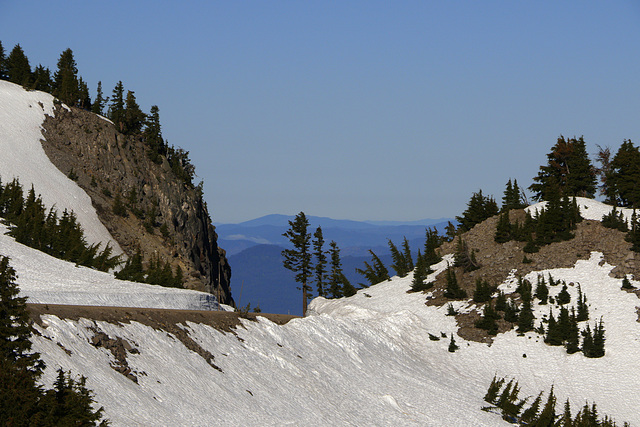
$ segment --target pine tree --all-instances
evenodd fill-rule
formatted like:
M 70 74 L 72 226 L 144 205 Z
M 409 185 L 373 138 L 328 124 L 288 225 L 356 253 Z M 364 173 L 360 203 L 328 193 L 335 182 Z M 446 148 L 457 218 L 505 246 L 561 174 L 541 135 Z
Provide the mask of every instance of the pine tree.
M 563 344 L 562 333 L 558 324 L 558 323 L 553 315 L 552 311 L 550 310 L 549 314 L 547 335 L 543 341 L 549 345 L 555 346 L 559 346 Z
M 371 264 L 365 261 L 365 269 L 356 268 L 356 272 L 362 275 L 366 278 L 370 285 L 374 285 L 381 282 L 386 280 L 390 280 L 388 271 L 378 256 L 370 249 L 369 252 L 371 254 L 372 258 Z M 365 287 L 369 285 L 360 283 L 359 284 Z
M 449 265 L 446 271 L 446 276 L 447 286 L 444 293 L 444 297 L 451 299 L 463 299 L 467 297 L 466 291 L 459 286 L 455 272 L 452 266 Z
M 520 422 L 524 425 L 533 425 L 534 421 L 537 419 L 541 404 L 543 392 L 541 391 L 536 398 L 528 408 L 523 411 L 520 417 Z
M 318 296 L 325 296 L 325 278 L 327 259 L 326 254 L 323 248 L 324 242 L 322 230 L 320 226 L 318 226 L 314 234 L 313 245 L 314 250 L 313 254 L 315 259 L 315 279 Z
M 6 66 L 6 54 L 3 46 L 1 40 L 0 42 L 0 80 L 7 80 L 8 78 Z
M 568 354 L 574 354 L 580 350 L 579 345 L 579 338 L 580 334 L 576 317 L 575 310 L 572 310 L 571 316 L 569 318 L 569 324 L 566 341 L 565 342 L 565 347 Z
M 490 285 L 489 283 L 481 278 L 477 278 L 476 283 L 476 287 L 474 291 L 473 297 L 473 301 L 479 303 L 487 302 L 492 299 L 492 295 L 495 290 L 495 287 Z
M 310 289 L 308 282 L 312 274 L 312 264 L 310 248 L 310 235 L 308 231 L 309 222 L 304 213 L 300 212 L 293 221 L 289 221 L 289 229 L 282 235 L 288 238 L 294 249 L 286 249 L 282 251 L 283 261 L 283 266 L 295 273 L 295 279 L 301 286 L 303 297 L 302 304 L 304 317 L 306 315 L 308 294 Z
M 556 402 L 556 398 L 554 394 L 554 387 L 552 386 L 546 403 L 544 407 L 539 415 L 536 420 L 534 426 L 547 427 L 552 427 L 554 424 L 556 416 L 555 409 Z
M 159 108 L 155 105 L 152 107 L 145 123 L 145 128 L 143 133 L 143 137 L 148 147 L 148 154 L 151 160 L 159 164 L 162 162 L 162 156 L 166 156 L 167 152 L 167 148 L 162 136 L 159 115 Z
M 98 81 L 97 88 L 96 96 L 91 109 L 92 112 L 99 115 L 104 115 L 104 109 L 110 97 L 104 98 L 101 81 Z
M 111 98 L 111 102 L 109 105 L 108 117 L 117 127 L 120 132 L 124 132 L 125 119 L 124 116 L 125 109 L 124 96 L 124 87 L 122 81 L 119 81 L 114 88 Z
M 605 338 L 604 334 L 605 332 L 602 317 L 599 322 L 594 326 L 593 341 L 592 353 L 591 357 L 597 358 L 605 356 L 605 350 L 604 346 L 605 342 Z
M 78 72 L 76 61 L 75 61 L 72 50 L 68 48 L 61 54 L 57 64 L 57 70 L 54 75 L 54 88 L 53 95 L 69 106 L 77 106 L 80 99 L 79 89 Z
M 500 214 L 498 220 L 494 237 L 495 243 L 505 243 L 511 240 L 512 236 L 511 235 L 511 224 L 510 224 L 508 211 Z
M 420 253 L 418 249 L 418 253 L 416 265 L 414 272 L 411 288 L 412 292 L 420 292 L 428 289 L 434 286 L 432 282 L 427 283 L 426 281 L 428 274 L 428 269 L 427 264 L 424 258 Z
M 507 300 L 505 295 L 503 291 L 501 290 L 500 290 L 496 299 L 496 305 L 495 307 L 496 311 L 500 311 L 504 312 L 507 306 Z
M 458 236 L 458 240 L 456 245 L 456 249 L 454 255 L 454 265 L 457 267 L 462 267 L 465 272 L 470 272 L 480 268 L 480 265 L 475 258 L 474 252 L 469 248 L 466 242 L 462 238 L 462 236 Z
M 127 91 L 125 102 L 125 107 L 123 115 L 123 133 L 127 135 L 136 135 L 140 133 L 145 120 L 145 115 L 141 110 L 138 104 L 133 91 Z
M 637 184 L 640 180 L 640 151 L 629 139 L 624 141 L 611 162 L 609 172 L 606 177 L 607 189 L 607 197 L 612 204 L 625 207 L 635 207 L 640 205 L 640 189 Z
M 487 303 L 484 307 L 483 315 L 479 320 L 475 322 L 475 327 L 481 329 L 486 330 L 489 335 L 496 335 L 498 331 L 498 326 L 496 321 L 499 319 L 499 316 L 493 308 L 492 303 Z
M 414 264 L 412 255 L 409 243 L 406 237 L 404 237 L 402 246 L 403 252 L 403 256 L 407 268 L 407 272 L 412 271 L 414 268 Z
M 343 275 L 340 254 L 340 250 L 336 242 L 332 240 L 330 243 L 329 258 L 330 256 L 330 265 L 329 280 L 327 284 L 328 288 L 328 296 L 331 298 L 339 298 L 343 296 L 343 290 L 341 284 L 341 280 Z
M 45 68 L 43 65 L 38 65 L 34 70 L 32 77 L 33 82 L 32 87 L 33 89 L 49 93 L 52 91 L 53 86 L 53 82 L 49 68 Z
M 467 208 L 461 216 L 456 216 L 456 219 L 459 223 L 459 229 L 464 232 L 469 230 L 486 219 L 498 214 L 499 211 L 496 203 L 493 197 L 483 196 L 481 189 L 478 192 L 474 193 L 467 205 Z
M 543 276 L 542 275 L 538 275 L 538 281 L 536 289 L 535 294 L 534 296 L 540 300 L 539 304 L 544 305 L 548 303 L 549 290 L 547 286 Z
M 409 265 L 409 261 L 406 257 L 404 253 L 400 251 L 394 243 L 388 238 L 388 243 L 393 263 L 391 266 L 399 277 L 405 277 L 410 270 Z
M 450 342 L 448 347 L 448 351 L 453 353 L 454 352 L 459 349 L 459 347 L 456 343 L 452 332 Z
M 582 292 L 580 284 L 578 284 L 578 291 L 577 308 L 577 312 L 576 319 L 578 322 L 588 320 L 589 316 L 589 312 L 588 307 L 586 303 L 586 296 Z
M 505 381 L 505 378 L 498 378 L 494 375 L 493 379 L 484 397 L 485 401 L 492 404 L 496 404 L 499 391 L 500 391 Z
M 571 299 L 571 297 L 569 293 L 568 294 L 567 284 L 563 281 L 563 286 L 556 298 L 557 303 L 561 305 L 564 305 L 569 303 Z
M 9 81 L 26 87 L 31 87 L 31 68 L 29 64 L 29 61 L 22 48 L 18 43 L 10 53 L 5 62 L 6 70 Z
M 523 300 L 522 306 L 518 315 L 518 327 L 517 332 L 522 334 L 523 333 L 533 330 L 535 317 L 533 313 L 530 299 Z
M 505 308 L 503 317 L 505 321 L 512 323 L 516 323 L 518 322 L 519 314 L 519 309 L 517 305 L 510 299 L 508 299 Z
M 440 246 L 441 240 L 435 228 L 433 230 L 429 227 L 427 227 L 425 240 L 423 257 L 428 268 L 430 269 L 431 266 L 441 261 L 442 258 L 437 254 L 436 250 Z

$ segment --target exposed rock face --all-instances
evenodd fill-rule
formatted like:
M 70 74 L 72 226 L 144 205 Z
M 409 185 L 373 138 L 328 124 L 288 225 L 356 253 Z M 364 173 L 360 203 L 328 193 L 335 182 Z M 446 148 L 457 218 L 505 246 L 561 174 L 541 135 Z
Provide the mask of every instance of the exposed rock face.
M 128 255 L 132 255 L 139 248 L 147 262 L 153 255 L 170 262 L 173 268 L 180 266 L 185 274 L 185 287 L 212 293 L 223 303 L 233 304 L 229 284 L 231 272 L 224 250 L 218 247 L 216 234 L 200 189 L 186 184 L 175 176 L 165 158 L 160 165 L 151 161 L 146 152 L 146 146 L 138 139 L 119 134 L 112 123 L 99 116 L 83 110 L 57 108 L 55 117 L 47 117 L 43 126 L 43 146 L 51 161 L 64 173 L 71 177 L 89 194 L 100 218 L 112 235 Z M 127 207 L 128 216 L 115 215 L 113 211 L 114 203 L 118 195 Z

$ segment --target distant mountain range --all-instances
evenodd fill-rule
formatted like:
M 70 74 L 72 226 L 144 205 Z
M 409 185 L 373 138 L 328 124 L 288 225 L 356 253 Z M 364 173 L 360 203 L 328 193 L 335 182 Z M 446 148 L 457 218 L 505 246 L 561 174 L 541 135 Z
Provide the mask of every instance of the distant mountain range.
M 294 216 L 280 215 L 274 214 L 237 224 L 216 224 L 219 245 L 227 251 L 227 255 L 232 271 L 231 290 L 237 305 L 245 307 L 249 302 L 252 308 L 259 304 L 261 310 L 265 312 L 301 315 L 301 294 L 291 272 L 282 266 L 281 250 L 289 246 L 288 240 L 282 235 L 289 227 L 288 221 L 293 220 Z M 450 219 L 429 219 L 408 222 L 390 221 L 352 221 L 310 216 L 310 233 L 321 225 L 327 249 L 331 240 L 336 241 L 341 252 L 344 273 L 353 285 L 357 287 L 359 282 L 365 282 L 364 278 L 355 272 L 356 267 L 363 267 L 365 261 L 369 261 L 371 257 L 368 251 L 373 250 L 387 266 L 392 263 L 388 243 L 389 238 L 399 247 L 406 236 L 415 255 L 424 243 L 426 227 L 435 227 L 441 234 Z

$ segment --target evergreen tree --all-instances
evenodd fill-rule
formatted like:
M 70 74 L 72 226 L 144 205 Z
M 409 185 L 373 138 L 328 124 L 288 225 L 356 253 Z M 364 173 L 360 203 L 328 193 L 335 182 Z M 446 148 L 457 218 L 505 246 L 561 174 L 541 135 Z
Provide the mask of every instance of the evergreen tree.
M 498 331 L 497 321 L 500 317 L 494 309 L 491 303 L 487 303 L 484 307 L 483 315 L 479 320 L 475 322 L 475 327 L 481 329 L 486 330 L 489 335 L 496 335 Z
M 593 341 L 593 345 L 591 355 L 587 357 L 592 357 L 597 358 L 605 356 L 605 350 L 604 346 L 605 342 L 605 338 L 604 334 L 605 332 L 602 317 L 599 322 L 594 326 Z
M 371 264 L 365 261 L 365 269 L 356 268 L 356 272 L 362 275 L 366 278 L 370 285 L 374 285 L 381 282 L 386 280 L 390 280 L 389 274 L 387 269 L 382 262 L 378 256 L 370 249 L 369 252 L 371 254 L 372 258 Z M 367 287 L 368 285 L 360 283 L 360 285 Z
M 522 412 L 520 419 L 521 424 L 526 425 L 534 425 L 535 420 L 538 418 L 538 414 L 541 405 L 543 392 L 541 391 L 536 398 L 529 407 Z
M 450 221 L 449 220 L 446 227 L 445 225 L 445 231 L 446 241 L 450 242 L 454 239 L 457 234 L 457 230 L 454 224 Z
M 556 416 L 555 409 L 556 402 L 556 398 L 554 394 L 554 387 L 552 386 L 546 403 L 544 407 L 538 417 L 534 425 L 542 427 L 553 427 L 555 420 Z
M 466 291 L 459 286 L 457 278 L 454 269 L 449 265 L 446 271 L 446 276 L 447 286 L 444 293 L 444 297 L 451 299 L 463 299 L 467 297 Z
M 609 172 L 606 178 L 607 186 L 607 199 L 615 205 L 627 207 L 635 207 L 640 205 L 640 188 L 637 184 L 640 180 L 640 152 L 636 146 L 629 140 L 625 140 L 619 149 L 611 162 Z
M 448 347 L 448 351 L 453 353 L 454 352 L 459 349 L 459 347 L 456 343 L 452 332 L 450 342 Z
M 95 100 L 92 105 L 91 111 L 96 114 L 100 115 L 104 115 L 104 109 L 110 97 L 104 98 L 101 81 L 98 81 L 97 88 L 96 96 Z
M 498 378 L 494 375 L 493 379 L 484 397 L 485 401 L 492 404 L 496 404 L 497 402 L 498 394 L 502 387 L 505 381 L 505 378 Z
M 476 260 L 474 252 L 470 250 L 466 242 L 462 238 L 462 236 L 458 236 L 458 240 L 456 245 L 456 249 L 454 255 L 454 266 L 463 268 L 464 272 L 470 272 L 480 268 L 480 264 Z
M 549 290 L 544 279 L 544 275 L 538 275 L 538 281 L 536 289 L 535 294 L 534 296 L 540 300 L 539 304 L 544 305 L 548 303 Z
M 138 105 L 133 91 L 127 91 L 125 102 L 125 109 L 123 115 L 123 133 L 127 135 L 136 135 L 140 133 L 146 117 Z
M 68 48 L 61 54 L 57 64 L 57 70 L 54 74 L 54 88 L 53 95 L 69 106 L 77 106 L 80 99 L 78 75 L 78 71 L 76 62 L 74 58 L 72 50 Z
M 114 122 L 120 132 L 124 132 L 125 119 L 124 114 L 125 110 L 124 95 L 124 87 L 122 81 L 119 81 L 114 88 L 111 98 L 111 102 L 109 105 L 108 118 Z
M 459 229 L 462 231 L 468 231 L 476 225 L 493 216 L 498 214 L 499 211 L 496 203 L 493 197 L 483 196 L 481 189 L 478 192 L 474 193 L 467 205 L 467 208 L 461 216 L 456 216 L 456 219 L 459 223 Z
M 622 280 L 621 290 L 622 289 L 635 289 L 626 275 L 625 276 Z
M 392 258 L 393 263 L 391 266 L 396 272 L 399 277 L 405 277 L 410 270 L 409 265 L 409 261 L 406 257 L 404 253 L 400 251 L 392 241 L 388 238 L 388 243 L 390 250 Z
M 565 347 L 568 354 L 572 354 L 577 352 L 580 350 L 579 345 L 579 338 L 580 334 L 578 326 L 577 319 L 575 314 L 575 310 L 573 310 L 569 319 L 569 325 L 567 333 L 567 337 L 565 343 Z
M 340 256 L 340 250 L 336 242 L 332 240 L 330 243 L 329 258 L 330 256 L 330 266 L 329 279 L 327 284 L 328 288 L 328 296 L 331 298 L 339 298 L 343 296 L 342 281 L 343 274 Z
M 427 283 L 426 281 L 428 274 L 428 268 L 424 256 L 421 256 L 419 249 L 418 253 L 416 265 L 414 272 L 411 288 L 412 292 L 420 292 L 429 289 L 433 286 L 432 282 Z
M 593 335 L 590 326 L 587 324 L 586 328 L 581 332 L 583 337 L 582 351 L 585 356 L 590 358 L 593 357 L 594 351 Z
M 152 107 L 145 123 L 145 128 L 143 133 L 143 137 L 148 147 L 148 153 L 151 160 L 158 164 L 162 162 L 162 156 L 166 156 L 167 152 L 167 148 L 162 136 L 159 115 L 159 108 L 155 105 Z
M 34 70 L 32 77 L 33 83 L 32 85 L 33 89 L 49 93 L 52 92 L 53 82 L 49 68 L 46 68 L 39 64 Z
M 496 299 L 496 305 L 495 307 L 496 311 L 500 311 L 504 312 L 507 307 L 507 300 L 505 295 L 503 291 L 501 290 L 500 290 Z
M 6 64 L 6 54 L 3 46 L 1 40 L 0 42 L 0 80 L 7 80 L 8 78 Z
M 511 240 L 512 236 L 511 235 L 511 224 L 510 224 L 508 211 L 500 214 L 499 216 L 495 234 L 494 239 L 496 243 L 505 243 Z
M 436 251 L 440 245 L 441 241 L 435 228 L 432 231 L 431 227 L 427 227 L 425 240 L 423 257 L 427 266 L 429 270 L 431 266 L 440 262 L 442 258 L 438 255 Z
M 313 245 L 314 250 L 313 254 L 315 259 L 315 279 L 318 296 L 325 296 L 325 278 L 327 259 L 326 254 L 323 248 L 324 242 L 322 230 L 320 226 L 318 226 L 314 234 Z
M 578 322 L 588 320 L 589 316 L 589 312 L 588 307 L 586 303 L 586 296 L 582 292 L 580 284 L 578 284 L 578 291 L 577 308 L 577 312 L 576 319 Z
M 491 301 L 492 295 L 496 288 L 492 286 L 486 281 L 481 278 L 476 278 L 476 287 L 474 291 L 473 298 L 473 302 L 481 303 Z
M 85 81 L 80 77 L 78 79 L 78 101 L 76 105 L 80 108 L 85 110 L 90 111 L 92 106 L 88 87 Z
M 311 237 L 308 232 L 309 222 L 304 213 L 300 212 L 293 221 L 289 221 L 289 229 L 282 235 L 288 238 L 294 249 L 286 249 L 282 251 L 283 261 L 284 267 L 294 272 L 296 282 L 300 283 L 303 295 L 302 306 L 303 304 L 303 316 L 306 316 L 307 306 L 307 299 L 310 289 L 308 282 L 312 274 L 312 264 L 310 248 L 310 241 Z
M 8 79 L 11 82 L 27 87 L 31 87 L 31 68 L 29 64 L 29 61 L 23 50 L 19 44 L 17 44 L 6 59 L 5 63 Z
M 517 180 L 512 181 L 509 179 L 506 186 L 505 191 L 503 195 L 501 212 L 507 212 L 512 209 L 522 209 L 526 207 L 526 203 L 524 201 L 524 196 L 522 191 L 518 185 Z
M 406 237 L 404 237 L 402 246 L 403 252 L 403 257 L 405 261 L 407 269 L 408 272 L 413 270 L 414 268 L 414 264 L 412 255 L 409 243 Z
M 571 297 L 569 293 L 568 294 L 567 284 L 563 281 L 563 286 L 556 298 L 556 300 L 560 305 L 564 305 L 569 303 L 571 299 Z
M 508 299 L 505 306 L 504 315 L 503 317 L 505 321 L 512 323 L 516 323 L 518 322 L 519 314 L 519 309 L 517 305 L 510 299 Z
M 623 214 L 622 211 L 618 211 L 615 205 L 612 210 L 607 214 L 602 217 L 601 224 L 605 227 L 616 229 L 623 232 L 628 232 L 628 226 Z
M 547 165 L 541 166 L 538 174 L 534 179 L 534 183 L 528 188 L 535 193 L 534 200 L 547 200 L 548 192 L 552 187 L 556 187 L 563 194 L 570 196 L 594 197 L 596 188 L 595 170 L 591 164 L 586 149 L 586 144 L 583 137 L 566 139 L 561 135 L 547 157 L 548 161 Z
M 525 299 L 527 300 L 523 300 L 522 306 L 518 315 L 518 327 L 517 332 L 522 334 L 529 331 L 533 330 L 534 326 L 534 321 L 535 317 L 533 313 L 530 299 Z M 505 315 L 506 318 L 506 312 Z

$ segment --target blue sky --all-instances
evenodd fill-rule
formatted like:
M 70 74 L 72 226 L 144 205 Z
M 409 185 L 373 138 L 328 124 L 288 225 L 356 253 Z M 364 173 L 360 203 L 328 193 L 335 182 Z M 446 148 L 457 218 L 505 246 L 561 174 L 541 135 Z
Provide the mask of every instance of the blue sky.
M 584 136 L 593 155 L 597 144 L 617 149 L 625 138 L 640 143 L 640 1 L 454 1 L 269 1 L 109 1 L 0 1 L 0 40 L 7 52 L 20 42 L 33 67 L 40 63 L 54 70 L 61 51 L 72 48 L 78 67 L 93 96 L 99 79 L 108 95 L 120 79 L 128 90 L 133 90 L 144 112 L 158 104 L 165 139 L 190 152 L 214 222 L 239 222 L 272 213 L 293 214 L 302 211 L 310 215 L 359 220 L 410 220 L 460 215 L 473 192 L 480 189 L 499 200 L 509 177 L 528 187 L 558 136 Z

